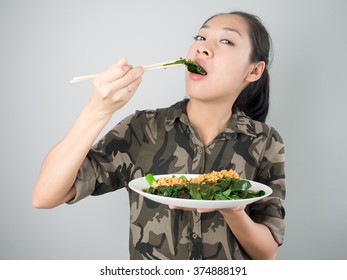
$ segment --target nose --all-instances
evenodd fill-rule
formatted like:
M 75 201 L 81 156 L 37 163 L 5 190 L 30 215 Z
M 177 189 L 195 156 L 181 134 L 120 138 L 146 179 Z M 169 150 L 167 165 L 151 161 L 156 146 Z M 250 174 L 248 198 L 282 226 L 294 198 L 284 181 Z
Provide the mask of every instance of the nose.
M 202 45 L 198 46 L 197 51 L 196 49 L 197 53 L 197 54 L 202 55 L 206 57 L 212 57 L 213 55 L 212 49 L 207 46 L 207 44 L 200 44 Z
M 209 56 L 209 52 L 205 49 L 205 50 L 199 48 L 198 50 L 197 48 L 197 53 L 199 54 L 203 54 L 207 56 Z

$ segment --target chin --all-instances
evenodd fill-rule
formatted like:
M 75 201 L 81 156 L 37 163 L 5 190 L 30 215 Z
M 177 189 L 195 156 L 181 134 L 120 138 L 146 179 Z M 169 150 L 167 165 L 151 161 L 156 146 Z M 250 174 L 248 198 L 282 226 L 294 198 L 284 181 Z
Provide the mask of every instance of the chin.
M 202 102 L 210 102 L 214 100 L 215 100 L 215 96 L 213 94 L 209 93 L 205 92 L 207 91 L 191 92 L 187 91 L 187 95 L 190 100 L 194 100 Z

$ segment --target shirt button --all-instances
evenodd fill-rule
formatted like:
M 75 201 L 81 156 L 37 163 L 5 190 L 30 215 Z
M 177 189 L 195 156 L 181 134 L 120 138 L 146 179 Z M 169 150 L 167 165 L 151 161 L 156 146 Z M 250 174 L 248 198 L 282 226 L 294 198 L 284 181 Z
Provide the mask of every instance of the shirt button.
M 195 239 L 199 236 L 195 233 L 193 233 L 192 236 L 193 239 Z
M 199 147 L 198 146 L 197 151 L 200 155 L 202 153 L 202 149 L 203 148 Z

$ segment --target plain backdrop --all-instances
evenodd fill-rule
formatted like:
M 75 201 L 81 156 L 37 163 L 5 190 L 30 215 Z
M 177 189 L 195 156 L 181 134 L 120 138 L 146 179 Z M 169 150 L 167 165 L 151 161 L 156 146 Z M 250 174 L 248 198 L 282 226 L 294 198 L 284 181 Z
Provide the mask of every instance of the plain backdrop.
M 132 65 L 143 65 L 185 57 L 194 36 L 203 21 L 215 13 L 241 10 L 259 15 L 272 37 L 274 54 L 271 69 L 271 105 L 268 122 L 278 130 L 284 139 L 286 147 L 287 196 L 286 201 L 286 229 L 285 241 L 278 254 L 278 259 L 347 259 L 347 209 L 346 162 L 347 156 L 345 108 L 347 104 L 346 90 L 347 58 L 347 2 L 343 0 L 294 0 L 288 1 L 268 0 L 216 1 L 104 0 L 49 1 L 45 0 L 0 0 L 0 119 L 1 125 L 0 160 L 1 184 L 0 203 L 0 259 L 128 259 L 128 202 L 126 190 L 122 190 L 98 197 L 89 197 L 73 206 L 65 205 L 49 210 L 33 209 L 31 202 L 31 194 L 44 156 L 67 132 L 91 93 L 92 82 L 70 84 L 69 80 L 75 76 L 98 73 L 123 57 L 127 57 Z M 135 97 L 115 115 L 102 134 L 135 110 L 167 106 L 185 97 L 184 67 L 144 73 L 142 84 Z

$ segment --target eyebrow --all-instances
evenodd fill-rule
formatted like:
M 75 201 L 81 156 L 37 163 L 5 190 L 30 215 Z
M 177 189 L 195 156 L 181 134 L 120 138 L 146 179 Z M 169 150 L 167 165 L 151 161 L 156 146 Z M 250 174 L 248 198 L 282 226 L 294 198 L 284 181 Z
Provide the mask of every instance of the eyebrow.
M 233 32 L 235 32 L 241 37 L 242 37 L 241 33 L 237 30 L 233 28 L 227 27 L 223 27 L 222 30 Z M 206 29 L 211 27 L 208 25 L 204 25 L 199 29 Z

